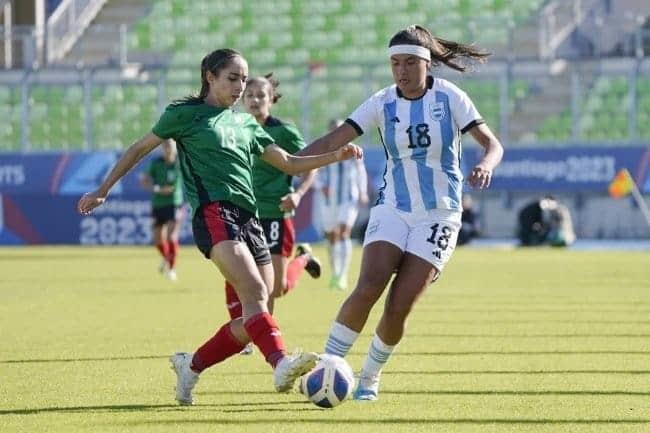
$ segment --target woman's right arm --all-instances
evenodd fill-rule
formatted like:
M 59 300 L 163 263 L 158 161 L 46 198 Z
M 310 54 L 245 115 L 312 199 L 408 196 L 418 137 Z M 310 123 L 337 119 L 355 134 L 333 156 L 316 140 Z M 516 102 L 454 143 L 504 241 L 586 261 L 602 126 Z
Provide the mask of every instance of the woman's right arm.
M 145 156 L 161 143 L 164 140 L 152 133 L 148 133 L 143 137 L 130 146 L 117 162 L 97 190 L 84 194 L 78 202 L 78 211 L 84 215 L 88 214 L 95 208 L 104 203 L 111 188 L 116 183 Z
M 355 158 L 359 159 L 363 157 L 363 150 L 354 144 L 346 144 L 335 151 L 326 153 L 307 156 L 297 156 L 297 154 L 291 155 L 275 144 L 266 147 L 263 154 L 261 155 L 261 159 L 283 172 L 292 175 L 296 175 L 339 161 Z
M 332 131 L 310 143 L 307 147 L 296 153 L 297 156 L 310 156 L 332 152 L 349 143 L 359 136 L 356 130 L 352 126 L 347 123 L 344 123 Z

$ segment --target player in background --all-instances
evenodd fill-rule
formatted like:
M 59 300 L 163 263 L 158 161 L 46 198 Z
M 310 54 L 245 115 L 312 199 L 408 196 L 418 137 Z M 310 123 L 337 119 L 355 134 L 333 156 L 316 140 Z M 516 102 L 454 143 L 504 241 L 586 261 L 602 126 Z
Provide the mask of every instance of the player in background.
M 248 65 L 242 54 L 230 49 L 218 49 L 205 56 L 201 63 L 201 88 L 199 93 L 170 104 L 151 131 L 130 146 L 117 162 L 98 189 L 81 197 L 78 204 L 78 211 L 85 215 L 105 201 L 112 186 L 143 158 L 166 139 L 173 138 L 177 144 L 185 192 L 193 211 L 193 235 L 198 248 L 233 285 L 242 304 L 242 317 L 225 323 L 211 339 L 194 353 L 177 353 L 169 359 L 177 376 L 176 399 L 181 405 L 193 404 L 192 391 L 198 380 L 200 372 L 240 352 L 249 341 L 253 341 L 273 369 L 274 385 L 278 392 L 290 391 L 297 378 L 314 367 L 317 361 L 316 353 L 288 355 L 279 326 L 269 311 L 268 303 L 274 277 L 269 250 L 256 214 L 251 165 L 253 155 L 258 155 L 265 161 L 289 174 L 298 174 L 344 159 L 362 156 L 362 150 L 353 145 L 344 146 L 336 151 L 312 157 L 299 157 L 288 154 L 277 145 L 250 114 L 235 112 L 232 108 L 244 91 L 248 74 Z
M 382 294 L 394 273 L 382 314 L 363 365 L 354 398 L 358 400 L 377 400 L 382 368 L 403 336 L 406 319 L 426 287 L 438 278 L 454 249 L 461 222 L 461 200 L 463 177 L 459 164 L 461 133 L 469 133 L 485 150 L 484 155 L 469 173 L 468 183 L 475 188 L 485 188 L 489 186 L 493 171 L 503 157 L 502 145 L 485 123 L 467 94 L 449 81 L 429 75 L 429 69 L 442 63 L 455 70 L 465 71 L 467 61 L 484 61 L 489 54 L 470 46 L 433 37 L 429 31 L 421 26 L 412 25 L 394 34 L 390 41 L 388 51 L 394 84 L 379 91 L 359 106 L 340 127 L 311 143 L 301 154 L 314 154 L 336 149 L 372 129 L 379 128 L 387 159 L 384 180 L 376 205 L 372 208 L 366 232 L 359 280 L 354 290 L 342 305 L 329 334 L 325 351 L 339 356 L 346 356 L 366 323 L 370 310 Z
M 295 245 L 295 231 L 292 217 L 302 198 L 311 186 L 316 175 L 316 170 L 311 170 L 303 175 L 300 182 L 295 189 L 292 185 L 292 176 L 283 172 L 256 156 L 254 160 L 253 173 L 253 187 L 260 220 L 270 250 L 272 263 L 275 276 L 271 301 L 291 291 L 304 269 L 314 278 L 320 277 L 321 269 L 319 261 L 313 256 L 308 245 L 299 245 L 296 257 L 290 260 Z M 269 75 L 256 77 L 248 80 L 243 96 L 243 103 L 246 109 L 272 138 L 276 144 L 289 154 L 293 154 L 305 147 L 305 143 L 300 133 L 294 126 L 271 115 L 270 109 L 282 96 L 277 90 L 280 82 Z M 227 307 L 232 320 L 241 316 L 241 304 L 232 285 L 227 280 L 225 289 Z
M 359 206 L 368 204 L 368 196 L 367 175 L 363 161 L 359 160 L 349 160 L 326 166 L 320 170 L 318 176 L 318 183 L 323 199 L 323 205 L 322 220 L 329 251 L 329 260 L 332 272 L 329 287 L 333 289 L 346 290 L 348 285 L 348 271 L 351 259 L 352 249 L 351 232 L 359 212 Z M 344 122 L 339 119 L 333 119 L 328 126 L 331 132 Z
M 152 159 L 146 171 L 141 174 L 140 180 L 142 187 L 152 192 L 153 242 L 163 258 L 158 270 L 170 279 L 174 282 L 177 278 L 175 267 L 179 246 L 179 232 L 183 214 L 183 202 L 182 181 L 180 167 L 177 158 L 177 151 L 175 142 L 170 138 L 162 143 L 162 156 Z
M 481 235 L 480 218 L 479 212 L 474 205 L 474 203 L 470 194 L 464 193 L 462 197 L 462 207 L 461 228 L 460 228 L 457 240 L 457 245 L 463 245 L 469 243 L 473 239 Z

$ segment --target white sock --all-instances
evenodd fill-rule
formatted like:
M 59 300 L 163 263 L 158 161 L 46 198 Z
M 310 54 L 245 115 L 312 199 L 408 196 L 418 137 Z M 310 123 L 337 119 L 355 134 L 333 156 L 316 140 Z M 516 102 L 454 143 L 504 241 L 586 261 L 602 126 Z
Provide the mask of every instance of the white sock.
M 336 244 L 335 242 L 333 243 L 328 243 L 329 262 L 332 270 L 332 274 L 336 276 L 336 259 L 335 248 Z
M 358 337 L 359 333 L 338 322 L 334 322 L 331 328 L 325 347 L 325 353 L 345 357 Z
M 337 278 L 340 277 L 342 265 L 343 245 L 342 241 L 335 241 L 332 251 L 333 260 L 332 263 L 332 272 Z
M 347 273 L 350 265 L 352 248 L 352 242 L 350 238 L 346 238 L 340 242 L 342 243 L 341 251 L 341 264 L 339 277 L 343 278 L 347 278 Z
M 380 374 L 382 369 L 396 346 L 391 346 L 386 344 L 375 334 L 370 345 L 369 350 L 362 369 L 362 376 L 375 376 Z

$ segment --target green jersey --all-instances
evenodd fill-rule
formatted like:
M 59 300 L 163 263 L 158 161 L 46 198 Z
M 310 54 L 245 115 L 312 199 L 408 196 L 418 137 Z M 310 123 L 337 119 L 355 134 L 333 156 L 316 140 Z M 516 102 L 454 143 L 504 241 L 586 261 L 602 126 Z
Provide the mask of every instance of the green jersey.
M 161 187 L 170 186 L 174 187 L 173 193 L 169 194 L 163 194 L 155 192 L 152 197 L 152 204 L 153 208 L 158 208 L 168 206 L 181 206 L 183 201 L 182 182 L 180 167 L 177 160 L 169 164 L 163 157 L 158 157 L 151 161 L 146 173 L 151 179 L 154 185 Z
M 178 154 L 186 195 L 194 213 L 202 204 L 225 199 L 257 215 L 257 210 L 252 180 L 253 156 L 262 154 L 265 147 L 274 142 L 250 114 L 236 112 L 229 108 L 210 106 L 201 101 L 184 101 L 170 104 L 152 129 L 153 134 L 161 138 L 173 138 L 177 144 Z
M 288 175 L 272 166 L 259 158 L 255 158 L 254 173 L 254 190 L 257 201 L 257 205 L 259 212 L 261 218 L 279 218 L 284 216 L 286 213 L 279 208 L 281 198 L 287 194 L 293 192 L 292 181 L 292 176 Z M 294 126 L 283 122 L 276 118 L 269 116 L 263 126 L 264 130 L 272 137 L 277 145 L 290 154 L 293 154 L 305 147 L 305 143 L 301 135 Z

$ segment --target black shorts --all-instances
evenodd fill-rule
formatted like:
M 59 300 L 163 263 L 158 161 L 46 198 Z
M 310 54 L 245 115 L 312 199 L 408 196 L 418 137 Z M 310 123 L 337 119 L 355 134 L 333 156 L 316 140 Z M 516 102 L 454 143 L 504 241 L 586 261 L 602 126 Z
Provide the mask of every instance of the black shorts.
M 192 223 L 193 233 L 196 245 L 206 258 L 209 258 L 212 247 L 222 241 L 229 240 L 244 242 L 248 247 L 258 265 L 264 265 L 271 262 L 270 252 L 260 223 L 254 214 L 228 201 L 218 201 L 202 205 L 195 213 Z
M 180 207 L 173 205 L 169 205 L 167 206 L 158 207 L 152 209 L 152 214 L 154 221 L 153 225 L 157 227 L 163 225 L 171 221 L 175 221 L 179 219 Z
M 295 241 L 295 230 L 292 218 L 288 218 L 280 217 L 281 218 L 267 219 L 260 219 L 271 254 L 280 255 L 284 257 L 290 257 L 292 254 Z

